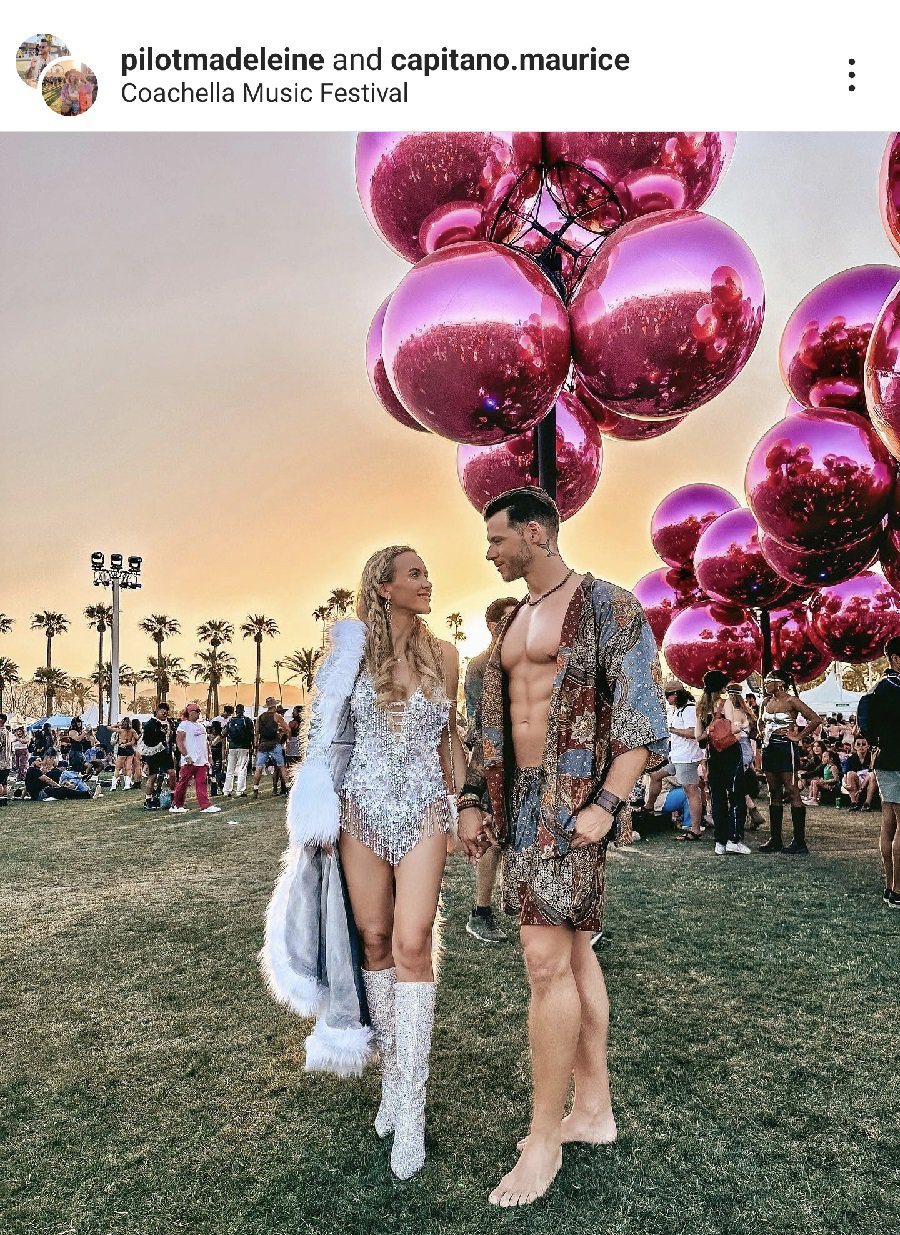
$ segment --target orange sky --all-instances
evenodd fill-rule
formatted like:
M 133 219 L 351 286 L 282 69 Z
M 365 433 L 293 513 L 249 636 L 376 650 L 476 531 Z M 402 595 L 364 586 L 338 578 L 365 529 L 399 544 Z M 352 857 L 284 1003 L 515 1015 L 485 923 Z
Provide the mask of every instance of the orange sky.
M 352 134 L 204 134 L 0 135 L 3 270 L 0 397 L 3 519 L 1 610 L 17 619 L 0 646 L 29 675 L 44 659 L 44 639 L 28 629 L 32 611 L 60 609 L 73 619 L 72 630 L 55 642 L 54 663 L 73 675 L 90 672 L 96 641 L 80 614 L 105 594 L 91 586 L 89 555 L 94 548 L 144 556 L 144 588 L 123 596 L 122 658 L 139 667 L 154 648 L 135 626 L 150 611 L 173 614 L 185 630 L 166 649 L 192 660 L 197 623 L 220 616 L 238 624 L 250 611 L 273 615 L 283 634 L 264 645 L 264 675 L 273 679 L 273 659 L 320 640 L 311 612 L 336 586 L 355 587 L 363 560 L 383 543 L 410 542 L 425 556 L 435 584 L 433 627 L 445 635 L 447 612 L 463 612 L 470 655 L 487 642 L 482 610 L 504 587 L 484 558 L 483 525 L 458 488 L 453 443 L 402 429 L 382 412 L 367 384 L 363 349 L 370 317 L 408 268 L 370 229 L 355 196 Z M 603 477 L 591 502 L 562 530 L 562 550 L 571 564 L 629 586 L 658 563 L 648 541 L 650 513 L 667 491 L 694 480 L 714 481 L 740 496 L 746 455 L 787 403 L 776 365 L 777 342 L 788 312 L 815 283 L 850 264 L 897 261 L 882 231 L 874 191 L 886 134 L 746 134 L 740 134 L 732 166 L 707 206 L 746 238 L 762 268 L 769 294 L 766 324 L 755 354 L 734 385 L 670 435 L 649 443 L 606 442 Z M 234 648 L 243 680 L 253 678 L 253 644 L 239 640 Z

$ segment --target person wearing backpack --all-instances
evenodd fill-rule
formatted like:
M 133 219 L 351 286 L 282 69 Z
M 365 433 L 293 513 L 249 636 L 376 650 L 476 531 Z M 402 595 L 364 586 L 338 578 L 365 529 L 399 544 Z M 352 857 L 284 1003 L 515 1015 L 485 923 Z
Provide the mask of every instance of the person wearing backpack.
M 900 909 L 900 635 L 887 640 L 883 651 L 890 665 L 873 690 L 860 700 L 857 712 L 857 723 L 861 732 L 877 750 L 874 769 L 882 804 L 882 824 L 880 838 L 880 849 L 884 872 L 883 904 L 892 909 Z
M 223 790 L 225 796 L 231 795 L 234 788 L 234 797 L 246 796 L 247 776 L 250 754 L 253 745 L 254 729 L 252 721 L 244 715 L 244 704 L 238 703 L 234 710 L 234 714 L 227 719 L 224 728 L 227 745 L 227 757 L 226 772 Z
M 267 764 L 271 759 L 273 766 L 273 796 L 279 792 L 279 783 L 283 792 L 287 793 L 287 785 L 285 777 L 285 756 L 281 738 L 290 738 L 289 730 L 283 716 L 277 712 L 278 701 L 271 696 L 266 699 L 266 710 L 257 717 L 255 730 L 256 748 L 257 753 L 253 783 L 253 797 L 258 799 L 260 779 Z

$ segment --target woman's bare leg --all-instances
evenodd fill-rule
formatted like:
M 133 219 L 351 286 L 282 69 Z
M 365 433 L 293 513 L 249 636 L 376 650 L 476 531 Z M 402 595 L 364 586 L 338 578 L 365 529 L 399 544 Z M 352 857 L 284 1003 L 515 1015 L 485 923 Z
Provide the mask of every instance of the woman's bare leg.
M 394 912 L 394 878 L 391 866 L 360 841 L 346 832 L 342 832 L 339 841 L 340 856 L 355 924 L 361 938 L 363 968 L 369 970 L 387 969 L 394 965 L 391 948 Z
M 393 922 L 392 951 L 398 982 L 434 982 L 432 963 L 432 935 L 446 858 L 447 840 L 445 833 L 436 832 L 431 836 L 424 836 L 400 862 L 395 869 L 396 889 Z

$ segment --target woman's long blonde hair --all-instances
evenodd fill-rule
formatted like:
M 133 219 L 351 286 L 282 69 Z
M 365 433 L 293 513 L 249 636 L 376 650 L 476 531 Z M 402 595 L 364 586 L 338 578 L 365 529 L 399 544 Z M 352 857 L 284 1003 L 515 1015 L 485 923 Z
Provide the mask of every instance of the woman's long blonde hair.
M 397 662 L 384 599 L 378 589 L 394 581 L 397 558 L 405 553 L 415 552 L 409 545 L 387 547 L 372 555 L 364 566 L 357 596 L 356 608 L 359 619 L 366 624 L 367 631 L 364 648 L 364 665 L 374 684 L 378 702 L 382 705 L 405 699 L 404 690 L 395 682 L 394 671 Z M 431 699 L 443 688 L 443 658 L 439 642 L 422 619 L 416 615 L 407 648 L 413 670 L 425 695 Z

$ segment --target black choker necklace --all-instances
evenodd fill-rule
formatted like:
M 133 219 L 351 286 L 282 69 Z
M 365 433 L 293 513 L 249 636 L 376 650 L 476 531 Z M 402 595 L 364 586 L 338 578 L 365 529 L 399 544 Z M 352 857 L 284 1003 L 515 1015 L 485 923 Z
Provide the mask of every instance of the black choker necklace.
M 525 603 L 530 607 L 535 607 L 545 599 L 563 587 L 574 573 L 574 568 L 570 568 L 565 577 L 556 585 L 535 599 L 526 596 Z

